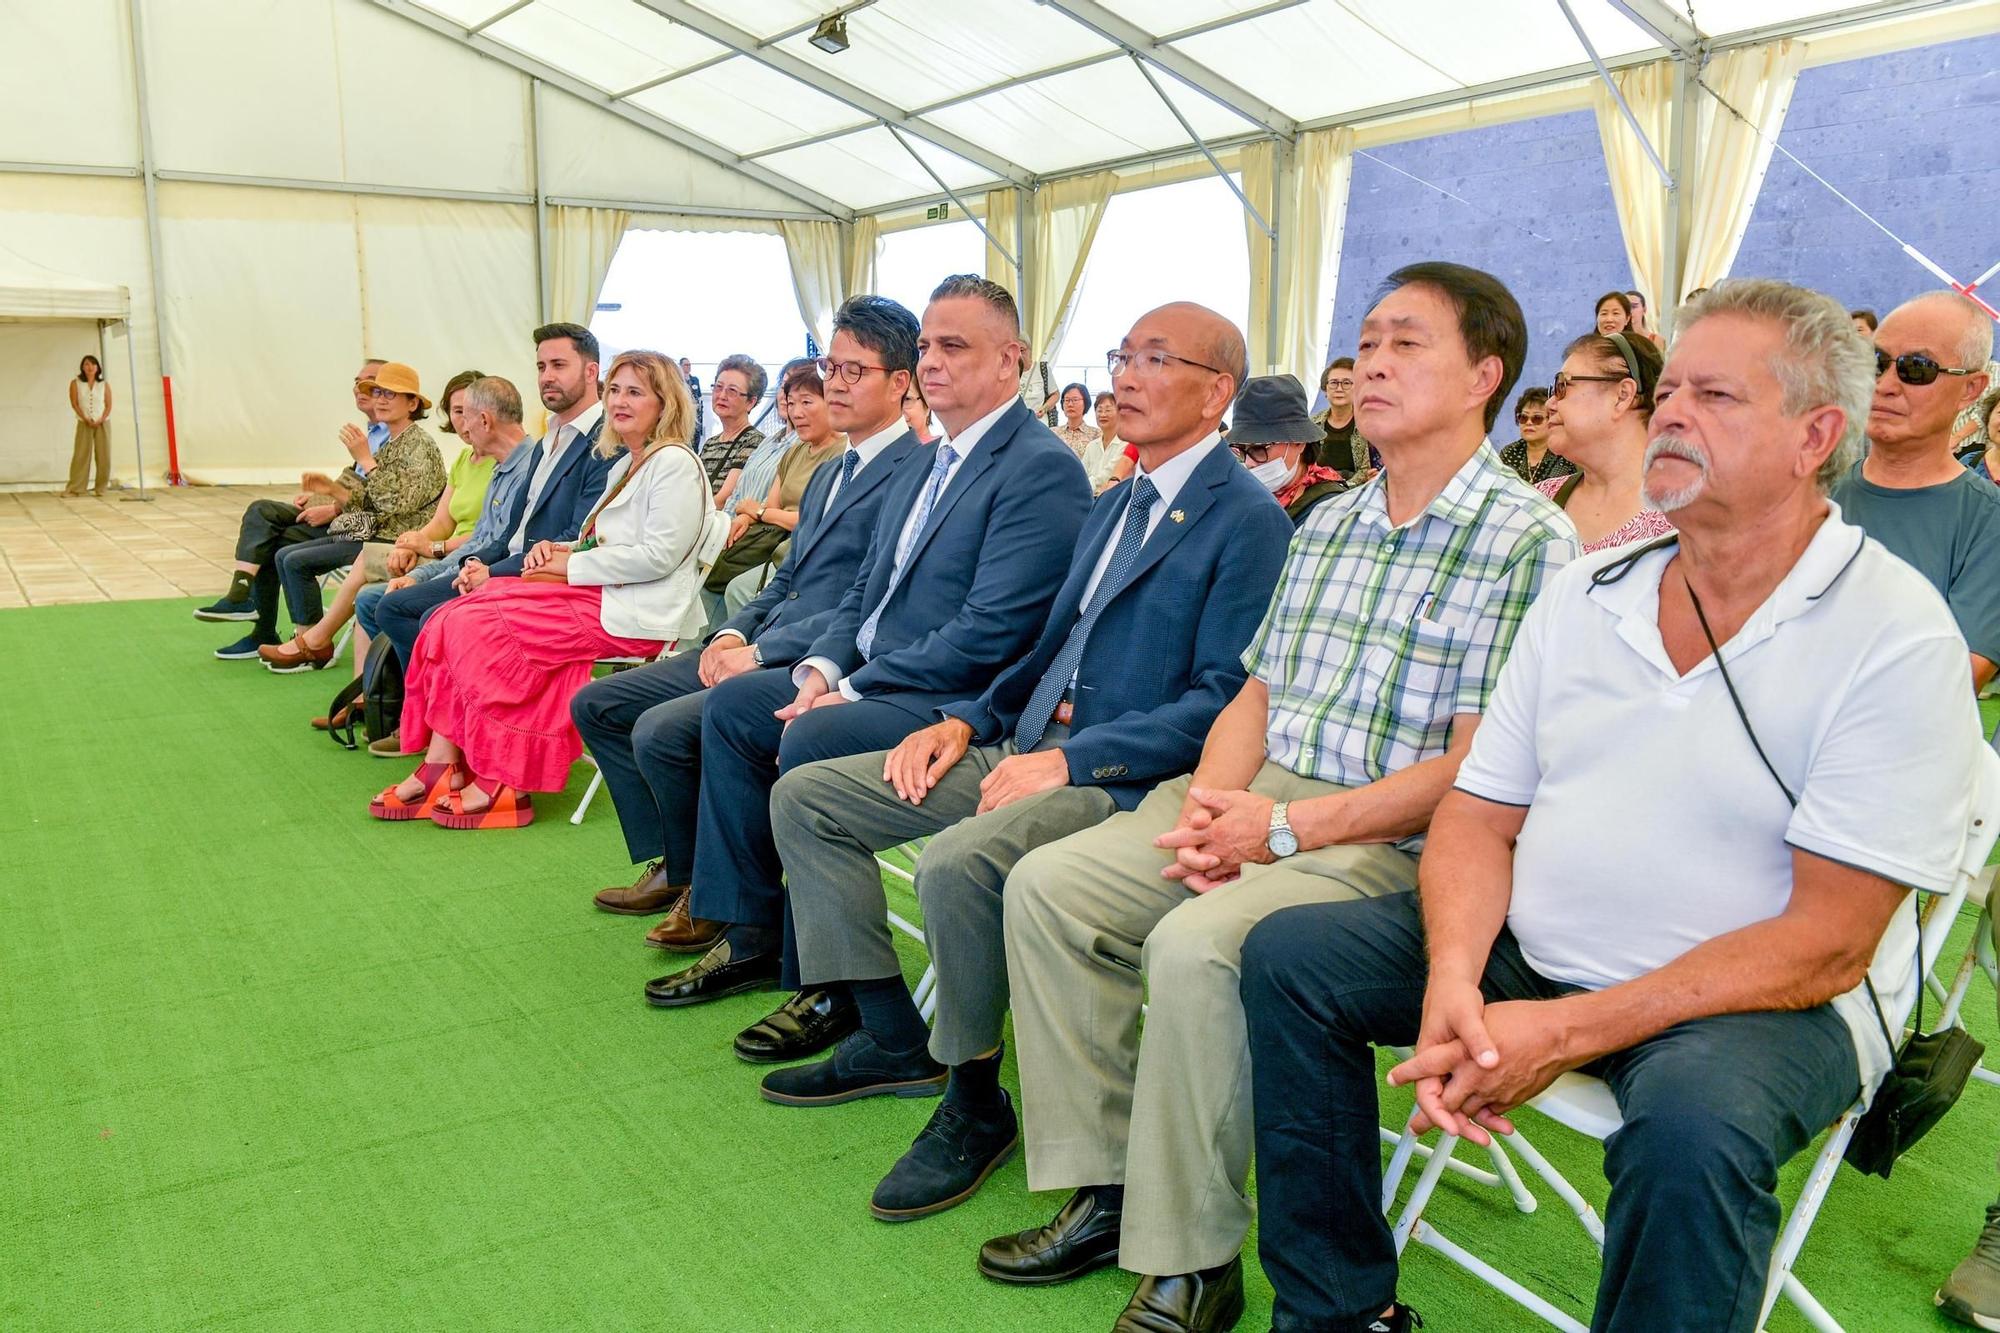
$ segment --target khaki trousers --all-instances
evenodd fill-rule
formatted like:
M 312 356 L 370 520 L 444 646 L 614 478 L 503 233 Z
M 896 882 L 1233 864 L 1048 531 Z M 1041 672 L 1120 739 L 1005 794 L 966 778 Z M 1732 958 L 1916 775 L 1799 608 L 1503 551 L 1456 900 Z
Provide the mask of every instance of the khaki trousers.
M 109 481 L 110 447 L 108 425 L 89 426 L 79 419 L 75 425 L 73 451 L 66 493 L 81 494 L 86 490 L 93 457 L 96 465 L 96 493 L 102 495 Z
M 1222 1264 L 1239 1253 L 1253 1215 L 1247 1189 L 1253 1131 L 1247 1038 L 1238 990 L 1242 940 L 1258 921 L 1282 907 L 1411 891 L 1416 884 L 1416 858 L 1387 845 L 1331 847 L 1302 852 L 1274 866 L 1246 866 L 1240 880 L 1199 895 L 1160 874 L 1172 857 L 1151 844 L 1176 823 L 1190 783 L 1185 777 L 1158 787 L 1134 810 L 1026 854 L 1005 884 L 1005 934 L 1025 1121 L 1030 1189 L 1056 1191 L 1112 1182 L 1125 1185 L 1120 1265 L 1139 1274 L 1172 1275 Z M 1278 800 L 1299 800 L 1341 789 L 1266 762 L 1250 789 Z M 1143 1051 L 1139 1039 L 1141 1007 L 1148 1000 Z

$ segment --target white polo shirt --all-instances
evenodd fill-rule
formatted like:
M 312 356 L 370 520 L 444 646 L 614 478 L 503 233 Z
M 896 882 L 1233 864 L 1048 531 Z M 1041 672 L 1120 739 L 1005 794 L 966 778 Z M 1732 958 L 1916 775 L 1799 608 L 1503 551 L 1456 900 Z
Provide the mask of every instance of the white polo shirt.
M 1534 970 L 1555 981 L 1599 990 L 1656 970 L 1706 940 L 1779 915 L 1790 901 L 1793 847 L 1932 893 L 1950 889 L 1970 816 L 1977 746 L 1983 739 L 1965 663 L 1967 650 L 1944 602 L 1923 577 L 1838 515 L 1832 510 L 1792 570 L 1721 652 L 1759 741 L 1799 804 L 1794 810 L 1755 752 L 1711 655 L 1681 677 L 1668 659 L 1658 627 L 1659 582 L 1675 548 L 1648 552 L 1618 581 L 1591 579 L 1632 552 L 1615 548 L 1585 556 L 1551 581 L 1529 612 L 1456 783 L 1475 797 L 1529 808 L 1515 851 L 1508 925 Z M 1894 915 L 1870 973 L 1891 1016 L 1913 999 L 1916 930 L 1907 904 Z M 1871 1091 L 1891 1061 L 1865 988 L 1833 1001 L 1854 1036 L 1864 1091 Z

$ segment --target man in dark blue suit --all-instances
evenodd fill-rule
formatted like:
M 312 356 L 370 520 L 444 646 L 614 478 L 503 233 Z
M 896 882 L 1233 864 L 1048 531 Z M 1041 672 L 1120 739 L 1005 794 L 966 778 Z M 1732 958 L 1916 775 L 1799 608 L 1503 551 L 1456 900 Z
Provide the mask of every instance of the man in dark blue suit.
M 764 1079 L 763 1096 L 785 1105 L 821 1105 L 865 1096 L 946 1088 L 946 1098 L 925 1131 L 879 1185 L 870 1208 L 884 1220 L 905 1220 L 949 1208 L 967 1197 L 1019 1142 L 1015 1112 L 999 1081 L 1001 1033 L 1008 1005 L 1001 894 L 1009 869 L 1029 851 L 1132 808 L 1156 782 L 1193 770 L 1212 722 L 1246 678 L 1240 656 L 1264 613 L 1293 532 L 1285 512 L 1220 442 L 1217 428 L 1245 375 L 1244 339 L 1231 323 L 1208 309 L 1183 303 L 1146 314 L 1114 356 L 1119 435 L 1140 450 L 1135 477 L 1098 498 L 1035 649 L 977 696 L 939 705 L 941 720 L 888 751 L 805 765 L 781 777 L 772 795 L 772 824 L 787 873 L 804 979 L 849 991 L 864 1021 L 823 1063 L 780 1070 Z M 904 982 L 889 932 L 875 851 L 934 834 L 918 864 L 916 885 L 937 982 L 936 1030 L 928 1030 Z
M 438 606 L 483 584 L 491 576 L 519 576 L 523 553 L 540 540 L 573 541 L 602 496 L 614 459 L 600 456 L 595 449 L 603 424 L 599 379 L 599 344 L 586 327 L 560 322 L 535 329 L 539 396 L 551 415 L 547 434 L 535 446 L 529 481 L 518 500 L 509 538 L 466 556 L 455 580 L 435 579 L 384 595 L 376 610 L 376 622 L 406 665 L 425 617 Z
M 570 711 L 616 803 L 631 860 L 648 863 L 632 886 L 605 889 L 594 898 L 598 908 L 625 915 L 669 914 L 646 940 L 672 952 L 705 952 L 721 927 L 692 918 L 686 898 L 693 871 L 703 710 L 710 689 L 749 672 L 788 667 L 803 658 L 858 575 L 881 509 L 902 464 L 922 447 L 901 416 L 901 401 L 915 372 L 919 323 L 915 314 L 888 298 L 864 294 L 846 301 L 837 312 L 822 375 L 830 419 L 851 441 L 843 457 L 821 464 L 805 488 L 790 552 L 761 593 L 711 636 L 701 654 L 687 653 L 595 681 L 576 694 Z
M 648 1001 L 669 1008 L 769 986 L 793 963 L 779 859 L 771 838 L 768 794 L 780 773 L 813 761 L 886 749 L 934 719 L 938 705 L 975 696 L 1033 645 L 1060 584 L 1090 502 L 1089 485 L 1078 459 L 1018 400 L 1019 369 L 1026 355 L 1013 298 L 997 284 L 968 275 L 949 278 L 934 292 L 925 313 L 919 347 L 921 388 L 946 431 L 933 448 L 907 462 L 886 498 L 863 569 L 805 658 L 790 671 L 758 670 L 717 686 L 704 710 L 700 804 L 691 906 L 695 917 L 727 923 L 726 934 L 694 967 L 647 984 Z M 821 1047 L 839 1031 L 821 1024 L 815 1038 Z M 785 1017 L 783 1009 L 758 1027 L 775 1029 Z

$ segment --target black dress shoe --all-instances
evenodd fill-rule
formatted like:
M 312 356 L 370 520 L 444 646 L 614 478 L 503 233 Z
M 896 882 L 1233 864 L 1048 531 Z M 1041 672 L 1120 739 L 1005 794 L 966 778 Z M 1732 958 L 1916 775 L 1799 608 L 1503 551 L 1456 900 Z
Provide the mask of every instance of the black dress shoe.
M 753 990 L 774 988 L 780 977 L 781 959 L 775 951 L 739 958 L 733 956 L 731 943 L 725 938 L 716 944 L 691 967 L 646 983 L 645 994 L 648 1003 L 660 1007 L 677 1007 L 696 1004 Z
M 1122 1212 L 1122 1195 L 1118 1203 L 1107 1205 L 1094 1188 L 1084 1188 L 1074 1193 L 1048 1225 L 991 1240 L 980 1247 L 978 1270 L 989 1279 L 1017 1285 L 1046 1285 L 1068 1281 L 1115 1262 L 1118 1255 Z
M 991 1173 L 1012 1156 L 1020 1141 L 1018 1121 L 1007 1093 L 1002 1089 L 1000 1106 L 977 1113 L 949 1099 L 941 1103 L 911 1147 L 877 1186 L 869 1209 L 876 1218 L 891 1222 L 909 1221 L 947 1210 L 969 1198 Z
M 774 1071 L 764 1077 L 760 1090 L 765 1100 L 784 1105 L 803 1106 L 833 1105 L 872 1096 L 924 1097 L 941 1093 L 949 1072 L 922 1048 L 902 1055 L 884 1051 L 865 1030 L 857 1030 L 836 1044 L 830 1059 Z
M 1113 1333 L 1227 1333 L 1241 1318 L 1245 1305 L 1241 1256 L 1218 1267 L 1180 1275 L 1143 1277 L 1128 1306 L 1113 1327 Z
M 799 991 L 779 1009 L 737 1035 L 732 1046 L 739 1058 L 752 1063 L 781 1063 L 805 1058 L 822 1052 L 859 1027 L 859 1011 L 850 997 L 817 988 Z

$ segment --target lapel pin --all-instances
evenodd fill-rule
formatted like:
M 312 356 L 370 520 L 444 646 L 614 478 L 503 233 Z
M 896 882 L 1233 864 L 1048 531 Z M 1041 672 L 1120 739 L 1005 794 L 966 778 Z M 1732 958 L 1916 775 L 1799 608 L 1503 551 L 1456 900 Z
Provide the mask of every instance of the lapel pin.
M 1170 512 L 1169 517 L 1171 521 L 1178 524 L 1184 522 L 1186 517 L 1184 511 L 1180 509 L 1176 509 Z

